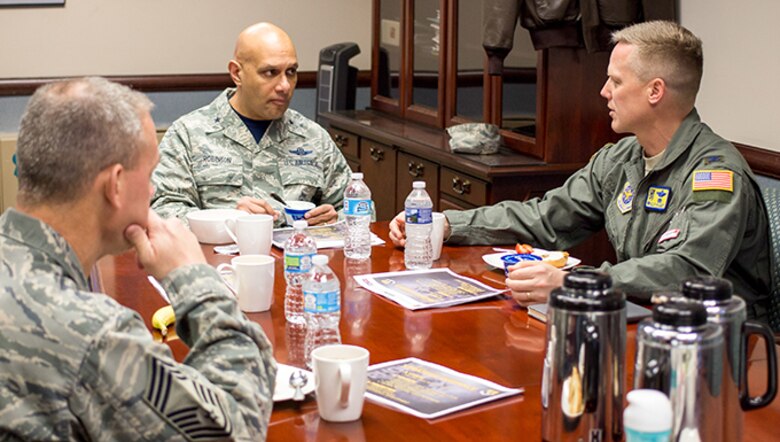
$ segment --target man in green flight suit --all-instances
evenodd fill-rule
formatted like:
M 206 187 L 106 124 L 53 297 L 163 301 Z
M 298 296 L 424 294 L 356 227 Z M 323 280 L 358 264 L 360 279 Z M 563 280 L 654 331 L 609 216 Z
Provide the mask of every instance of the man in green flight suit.
M 271 412 L 276 366 L 269 342 L 259 325 L 247 319 L 213 267 L 209 266 L 194 235 L 178 219 L 162 220 L 148 207 L 152 191 L 150 176 L 159 159 L 155 129 L 150 113 L 152 104 L 144 95 L 101 78 L 82 78 L 42 86 L 31 98 L 21 122 L 18 140 L 19 189 L 16 208 L 8 209 L 0 218 L 0 427 L 0 440 L 264 440 Z M 163 284 L 175 310 L 178 336 L 191 348 L 184 363 L 177 363 L 166 344 L 155 343 L 140 315 L 103 294 L 91 292 L 87 276 L 99 258 L 133 247 L 140 265 Z
M 279 215 L 283 205 L 270 197 L 275 192 L 287 201 L 298 200 L 311 201 L 318 205 L 304 216 L 310 225 L 335 222 L 342 204 L 344 191 L 350 179 L 350 169 L 343 155 L 323 128 L 294 110 L 288 109 L 296 85 L 298 64 L 295 48 L 289 37 L 283 30 L 269 23 L 258 23 L 243 30 L 237 40 L 233 58 L 228 65 L 229 73 L 236 87 L 227 89 L 211 103 L 178 119 L 166 133 L 160 144 L 161 160 L 152 178 L 156 190 L 151 207 L 163 217 L 184 217 L 189 211 L 211 208 L 235 208 L 252 213 L 269 213 L 281 222 Z
M 765 317 L 770 286 L 770 257 L 767 217 L 753 173 L 736 148 L 701 122 L 694 105 L 701 79 L 703 62 L 701 41 L 688 30 L 672 22 L 655 21 L 637 24 L 613 33 L 614 46 L 601 95 L 606 99 L 614 132 L 635 134 L 599 150 L 585 167 L 572 175 L 561 187 L 550 191 L 542 198 L 524 202 L 506 201 L 493 206 L 464 211 L 446 211 L 445 239 L 453 244 L 504 244 L 524 241 L 545 249 L 566 250 L 604 227 L 617 255 L 618 263 L 602 263 L 599 269 L 610 274 L 615 284 L 636 300 L 647 302 L 653 292 L 679 289 L 683 280 L 694 275 L 716 275 L 731 280 L 736 293 L 747 301 L 750 317 Z M 506 282 L 517 302 L 524 306 L 545 301 L 551 290 L 561 285 L 565 272 L 547 264 L 527 262 L 513 266 Z M 405 243 L 403 216 L 391 221 L 391 238 L 398 246 Z

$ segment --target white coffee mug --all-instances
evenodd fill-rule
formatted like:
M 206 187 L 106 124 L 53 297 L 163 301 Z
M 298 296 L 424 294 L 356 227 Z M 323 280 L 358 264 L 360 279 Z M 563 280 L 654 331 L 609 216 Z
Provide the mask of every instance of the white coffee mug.
M 266 255 L 242 255 L 232 259 L 230 264 L 222 263 L 217 268 L 226 284 L 237 296 L 240 309 L 245 312 L 259 312 L 269 310 L 273 300 L 273 290 L 275 261 L 274 257 Z M 226 278 L 224 273 L 232 274 L 233 278 Z
M 238 246 L 241 255 L 256 255 L 254 254 L 267 255 L 270 253 L 273 233 L 273 216 L 266 214 L 248 214 L 231 219 L 226 219 L 224 223 L 228 234 Z
M 319 347 L 313 350 L 311 354 L 314 373 L 318 412 L 322 419 L 333 422 L 347 422 L 359 419 L 362 413 L 367 379 L 367 371 L 369 360 L 369 352 L 365 348 L 349 345 L 336 344 Z
M 434 262 L 440 258 L 443 244 L 444 226 L 445 217 L 443 213 L 439 212 L 434 212 L 432 215 L 432 222 L 431 241 L 433 257 Z

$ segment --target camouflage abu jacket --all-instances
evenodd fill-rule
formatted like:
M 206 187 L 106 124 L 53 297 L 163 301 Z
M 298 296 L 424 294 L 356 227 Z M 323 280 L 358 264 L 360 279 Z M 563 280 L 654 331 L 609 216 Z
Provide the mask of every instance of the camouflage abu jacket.
M 234 90 L 227 89 L 211 103 L 180 118 L 172 124 L 160 144 L 161 160 L 151 179 L 156 189 L 152 202 L 152 208 L 163 217 L 182 217 L 193 209 L 218 208 L 234 208 L 241 197 L 252 197 L 266 200 L 278 210 L 282 211 L 282 205 L 268 195 L 275 191 L 286 200 L 302 200 L 332 205 L 338 210 L 343 204 L 343 193 L 349 181 L 351 172 L 343 155 L 323 128 L 295 111 L 288 109 L 282 118 L 273 121 L 258 144 L 228 101 Z M 313 201 L 317 193 L 321 193 L 320 201 Z
M 522 241 L 544 248 L 566 250 L 605 227 L 618 258 L 618 264 L 603 263 L 599 269 L 610 273 L 616 286 L 640 300 L 647 300 L 652 292 L 678 290 L 685 278 L 695 275 L 713 275 L 727 278 L 733 283 L 735 292 L 748 302 L 751 316 L 762 318 L 770 283 L 770 258 L 767 217 L 755 178 L 746 162 L 735 148 L 700 121 L 694 109 L 682 123 L 655 169 L 645 176 L 642 149 L 634 136 L 627 137 L 598 151 L 584 168 L 576 172 L 560 187 L 547 192 L 543 198 L 523 202 L 507 201 L 491 206 L 462 212 L 445 211 L 453 230 L 448 242 L 470 244 L 506 244 Z
M 10 208 L 0 218 L 0 425 L 0 440 L 109 440 L 138 441 L 183 440 L 264 440 L 272 408 L 272 397 L 276 368 L 269 343 L 260 326 L 247 320 L 210 265 L 195 265 L 175 270 L 162 282 L 175 308 L 178 335 L 191 349 L 183 365 L 174 361 L 168 345 L 155 343 L 140 316 L 103 294 L 89 292 L 87 278 L 71 246 L 49 226 Z

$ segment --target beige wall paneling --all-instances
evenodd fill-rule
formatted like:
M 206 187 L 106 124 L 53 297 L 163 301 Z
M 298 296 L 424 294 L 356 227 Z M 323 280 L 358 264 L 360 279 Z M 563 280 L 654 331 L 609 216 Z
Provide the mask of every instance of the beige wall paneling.
M 356 41 L 363 52 L 351 62 L 360 69 L 370 69 L 370 36 L 371 2 L 366 0 L 235 0 L 228 1 L 158 0 L 68 0 L 63 8 L 0 8 L 0 53 L 7 62 L 0 63 L 0 78 L 24 78 L 90 75 L 146 75 L 226 72 L 237 34 L 248 25 L 260 21 L 271 21 L 288 31 L 297 47 L 301 70 L 316 71 L 320 48 L 344 41 Z
M 0 181 L 0 193 L 2 196 L 0 203 L 3 211 L 6 209 L 15 205 L 18 188 L 18 181 L 14 174 L 15 166 L 13 163 L 12 157 L 16 150 L 16 134 L 0 134 L 0 174 L 2 178 Z

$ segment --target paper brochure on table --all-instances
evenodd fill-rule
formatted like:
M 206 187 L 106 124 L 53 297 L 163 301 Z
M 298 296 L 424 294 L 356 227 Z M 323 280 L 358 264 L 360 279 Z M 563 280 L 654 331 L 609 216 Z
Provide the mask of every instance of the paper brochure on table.
M 488 402 L 523 393 L 523 388 L 514 389 L 504 387 L 481 378 L 461 373 L 443 366 L 415 358 L 407 358 L 373 365 L 368 368 L 368 376 L 366 398 L 424 419 L 432 419 Z
M 346 225 L 345 221 L 336 222 L 338 223 L 319 226 L 311 226 L 306 229 L 307 234 L 315 240 L 318 249 L 331 248 L 344 248 L 344 240 L 346 233 Z M 272 243 L 276 247 L 282 249 L 285 241 L 293 234 L 294 229 L 291 227 L 287 228 L 274 229 Z M 384 241 L 372 232 L 371 235 L 371 246 L 384 244 Z
M 506 291 L 493 288 L 470 278 L 457 274 L 450 269 L 435 269 L 393 272 L 353 276 L 355 280 L 366 289 L 385 297 L 411 310 L 439 307 L 447 307 L 474 301 L 495 296 Z

